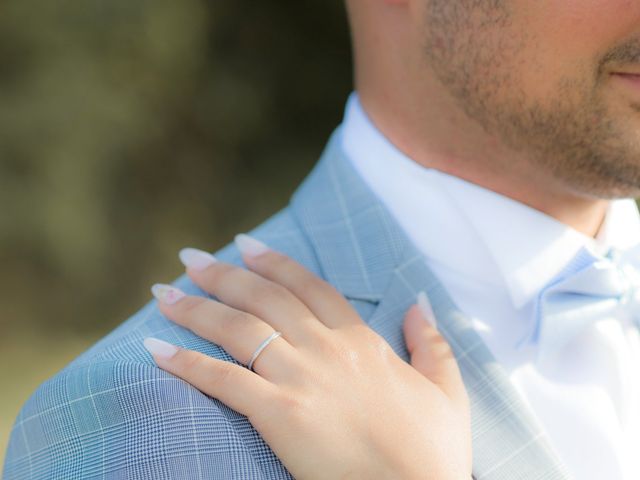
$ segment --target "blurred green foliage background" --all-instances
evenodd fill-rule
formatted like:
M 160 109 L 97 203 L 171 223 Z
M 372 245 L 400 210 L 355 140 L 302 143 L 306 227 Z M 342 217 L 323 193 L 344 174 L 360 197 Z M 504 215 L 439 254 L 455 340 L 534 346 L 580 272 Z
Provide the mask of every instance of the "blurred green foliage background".
M 215 251 L 230 241 L 235 233 L 250 229 L 287 204 L 290 194 L 316 162 L 331 131 L 341 120 L 345 101 L 352 87 L 350 42 L 343 3 L 334 1 L 236 0 L 4 0 L 0 7 L 0 372 L 0 466 L 3 460 L 9 431 L 20 406 L 37 386 L 150 300 L 149 285 L 171 281 L 184 272 L 176 253 L 186 245 Z

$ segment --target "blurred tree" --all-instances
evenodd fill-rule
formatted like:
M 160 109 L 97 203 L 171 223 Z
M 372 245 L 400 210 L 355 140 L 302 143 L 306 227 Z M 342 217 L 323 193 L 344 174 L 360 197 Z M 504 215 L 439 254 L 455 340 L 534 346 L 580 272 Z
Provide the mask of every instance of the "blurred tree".
M 171 280 L 184 272 L 175 255 L 180 247 L 190 245 L 214 251 L 231 240 L 233 233 L 251 228 L 284 205 L 292 191 L 317 160 L 330 131 L 339 123 L 346 98 L 351 89 L 351 52 L 342 2 L 307 1 L 195 0 L 50 0 L 6 0 L 0 8 L 0 232 L 0 288 L 2 292 L 0 328 L 4 332 L 28 330 L 46 333 L 106 331 L 117 325 L 151 298 L 148 289 L 151 282 Z

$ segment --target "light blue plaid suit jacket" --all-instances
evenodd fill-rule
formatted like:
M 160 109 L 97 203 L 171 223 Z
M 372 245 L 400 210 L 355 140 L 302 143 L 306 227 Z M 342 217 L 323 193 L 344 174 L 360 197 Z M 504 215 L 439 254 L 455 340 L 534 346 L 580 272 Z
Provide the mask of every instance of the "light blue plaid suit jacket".
M 153 300 L 43 384 L 29 398 L 15 419 L 4 467 L 4 480 L 41 479 L 288 479 L 293 477 L 245 418 L 216 399 L 206 396 L 186 382 L 158 368 L 142 343 L 143 337 L 152 336 L 223 359 L 236 362 L 221 348 L 164 318 Z M 289 205 L 249 233 L 294 258 L 336 286 L 374 330 L 381 334 L 401 357 L 408 362 L 401 327 L 404 314 L 420 290 L 425 290 L 432 302 L 441 330 L 451 345 L 458 360 L 471 401 L 473 445 L 473 473 L 478 480 L 536 480 L 569 479 L 569 474 L 550 446 L 545 434 L 465 315 L 460 312 L 425 263 L 425 259 L 405 235 L 385 207 L 361 179 L 340 148 L 340 127 L 333 133 L 317 165 L 293 195 Z M 241 265 L 241 258 L 232 243 L 215 253 L 220 260 Z M 207 295 L 184 274 L 173 282 L 189 294 Z

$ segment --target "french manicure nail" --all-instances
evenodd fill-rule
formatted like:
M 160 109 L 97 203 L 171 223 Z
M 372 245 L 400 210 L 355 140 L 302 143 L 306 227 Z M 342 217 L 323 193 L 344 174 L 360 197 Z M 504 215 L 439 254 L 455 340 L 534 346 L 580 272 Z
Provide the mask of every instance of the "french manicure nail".
M 248 235 L 244 234 L 239 234 L 235 236 L 235 242 L 237 247 L 241 253 L 247 255 L 251 257 L 258 256 L 270 250 L 268 246 L 262 242 Z
M 179 257 L 182 263 L 187 267 L 197 270 L 203 270 L 217 261 L 215 257 L 209 253 L 201 250 L 189 247 L 181 249 L 179 253 Z
M 175 346 L 169 343 L 159 339 L 152 337 L 146 337 L 143 341 L 144 347 L 152 354 L 163 359 L 169 359 L 175 355 L 179 349 Z
M 428 322 L 431 326 L 437 329 L 436 318 L 431 305 L 425 292 L 422 291 L 417 294 L 417 303 L 421 312 L 423 316 Z
M 157 299 L 166 304 L 171 305 L 175 303 L 187 295 L 181 290 L 177 288 L 170 285 L 157 283 L 151 287 L 151 292 Z

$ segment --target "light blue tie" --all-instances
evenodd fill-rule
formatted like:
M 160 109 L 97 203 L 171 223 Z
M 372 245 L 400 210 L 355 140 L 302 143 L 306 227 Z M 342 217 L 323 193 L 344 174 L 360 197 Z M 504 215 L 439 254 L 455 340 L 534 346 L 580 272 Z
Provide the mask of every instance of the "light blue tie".
M 534 311 L 534 322 L 532 331 L 525 336 L 519 344 L 530 343 L 538 343 L 538 361 L 552 359 L 566 347 L 569 342 L 598 320 L 613 317 L 622 321 L 630 321 L 640 329 L 640 245 L 624 251 L 612 249 L 604 256 L 598 256 L 583 247 L 573 259 L 539 294 Z

